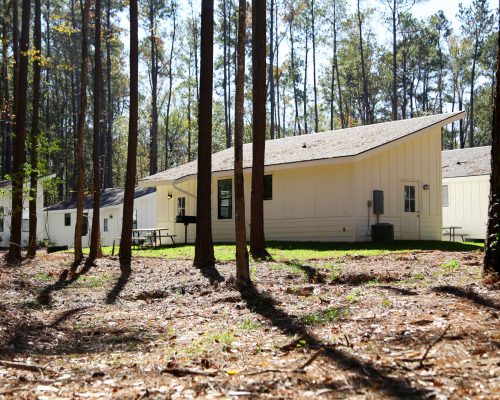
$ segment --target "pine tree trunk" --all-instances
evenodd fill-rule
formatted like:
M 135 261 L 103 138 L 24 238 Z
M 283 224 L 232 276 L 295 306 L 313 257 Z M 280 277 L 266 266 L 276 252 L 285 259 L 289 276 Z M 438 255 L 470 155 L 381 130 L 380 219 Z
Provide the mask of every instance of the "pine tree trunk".
M 200 86 L 198 127 L 199 131 L 198 140 L 197 210 L 196 234 L 194 266 L 202 268 L 214 266 L 215 262 L 212 234 L 211 202 L 212 154 L 212 110 L 213 88 L 213 50 L 214 28 L 214 0 L 201 0 L 201 39 L 200 62 Z
M 235 121 L 234 148 L 235 153 L 234 166 L 235 192 L 235 226 L 236 248 L 236 270 L 237 280 L 240 285 L 247 285 L 250 283 L 249 262 L 249 257 L 247 247 L 245 212 L 244 181 L 243 170 L 243 146 L 244 124 L 244 97 L 245 63 L 246 21 L 246 0 L 239 0 L 239 11 L 238 34 L 237 57 L 236 92 L 235 96 Z
M 40 98 L 41 82 L 41 67 L 40 63 L 41 51 L 41 0 L 35 0 L 34 5 L 34 45 L 36 53 L 33 64 L 33 91 L 32 114 L 30 142 L 31 163 L 30 186 L 29 215 L 29 235 L 27 257 L 35 257 L 37 245 L 37 208 L 38 162 L 38 145 L 39 123 Z
M 308 48 L 309 30 L 307 26 L 305 34 L 305 56 L 304 69 L 303 92 L 303 109 L 304 129 L 304 133 L 307 134 L 309 133 L 308 120 L 308 104 L 307 87 L 308 65 L 308 60 L 309 46 Z
M 488 218 L 486 244 L 485 242 L 484 271 L 485 275 L 495 273 L 498 279 L 500 276 L 500 164 L 500 69 L 500 32 L 498 33 L 497 64 L 496 68 L 495 99 L 493 106 L 492 143 L 491 154 L 490 198 Z
M 299 135 L 303 134 L 302 133 L 301 126 L 299 118 L 298 93 L 297 84 L 297 73 L 295 55 L 295 46 L 293 31 L 293 24 L 294 23 L 293 18 L 289 24 L 290 42 L 291 58 L 291 62 L 293 87 L 295 110 L 294 134 L 295 136 L 297 127 Z
M 111 29 L 111 0 L 107 0 L 106 19 L 106 59 L 107 93 L 106 115 L 107 119 L 106 128 L 106 141 L 105 182 L 104 187 L 113 188 L 113 139 L 112 135 L 113 117 L 113 109 L 111 73 L 112 64 L 111 63 L 111 45 L 110 43 L 112 34 Z
M 269 46 L 270 51 L 269 58 L 269 71 L 268 76 L 270 96 L 270 136 L 271 140 L 275 139 L 275 119 L 276 101 L 275 92 L 274 69 L 274 1 L 276 0 L 271 0 L 270 7 L 270 22 L 269 39 L 270 37 Z
M 171 38 L 171 44 L 169 58 L 169 68 L 168 73 L 169 85 L 168 94 L 166 115 L 165 124 L 165 169 L 169 169 L 169 163 L 168 156 L 169 152 L 170 120 L 170 115 L 172 95 L 173 83 L 173 61 L 175 46 L 176 34 L 177 26 L 176 11 L 173 7 L 175 7 L 173 2 L 172 4 L 172 18 L 173 28 Z
M 360 7 L 360 0 L 357 0 L 357 17 L 358 21 L 359 41 L 359 49 L 361 61 L 362 84 L 363 86 L 363 125 L 368 123 L 370 111 L 369 110 L 368 84 L 365 64 L 362 31 L 362 19 Z
M 397 10 L 397 0 L 393 0 L 392 15 L 392 29 L 393 43 L 392 66 L 393 71 L 392 94 L 392 117 L 395 122 L 398 118 L 397 107 L 398 109 L 397 100 L 397 32 L 396 28 Z
M 138 62 L 139 53 L 138 44 L 138 0 L 130 0 L 130 95 L 129 128 L 127 163 L 123 210 L 122 227 L 119 255 L 121 269 L 123 274 L 130 273 L 132 254 L 131 248 L 132 244 L 133 214 L 136 173 L 137 144 L 138 140 L 138 110 L 139 104 L 138 81 L 139 77 Z
M 252 256 L 256 259 L 266 258 L 267 254 L 265 247 L 263 201 L 264 181 L 265 144 L 266 122 L 266 80 L 261 78 L 266 74 L 266 0 L 252 0 L 252 66 L 253 104 L 253 116 L 252 120 L 253 140 L 252 186 L 251 195 L 251 236 L 250 245 Z
M 93 263 L 97 257 L 102 257 L 102 252 L 100 242 L 100 196 L 101 192 L 100 187 L 100 169 L 101 165 L 100 160 L 101 120 L 101 96 L 102 80 L 101 41 L 101 0 L 95 0 L 95 39 L 94 43 L 95 49 L 94 59 L 93 96 L 93 151 L 92 155 L 93 167 L 93 212 L 91 236 L 89 257 L 88 258 L 88 263 Z
M 18 263 L 21 259 L 21 250 L 23 198 L 25 148 L 24 144 L 26 125 L 27 99 L 28 72 L 29 68 L 28 61 L 31 4 L 30 0 L 23 0 L 22 5 L 22 19 L 20 49 L 19 60 L 19 77 L 17 99 L 16 126 L 13 144 L 12 196 L 11 219 L 11 242 L 7 259 L 9 263 Z
M 4 176 L 11 173 L 12 151 L 11 133 L 12 131 L 12 123 L 9 110 L 10 108 L 10 95 L 8 73 L 8 62 L 9 64 L 8 55 L 8 27 L 4 18 L 2 28 L 2 41 L 3 45 L 2 52 L 2 63 L 1 78 L 3 82 L 3 102 L 1 105 L 1 126 L 3 138 L 3 150 L 1 159 L 2 163 L 2 176 Z M 12 2 L 9 3 L 10 7 L 6 7 L 6 0 L 4 0 L 3 3 L 5 12 L 9 15 Z
M 313 60 L 313 81 L 314 101 L 315 123 L 315 132 L 319 132 L 319 117 L 318 104 L 317 77 L 316 54 L 316 40 L 315 19 L 315 15 L 314 0 L 311 0 L 311 20 L 312 38 Z
M 81 81 L 80 86 L 80 102 L 78 124 L 76 154 L 76 168 L 77 179 L 76 183 L 77 191 L 77 203 L 75 227 L 74 250 L 74 261 L 75 265 L 79 264 L 83 259 L 82 244 L 83 225 L 84 193 L 84 185 L 85 171 L 84 156 L 85 124 L 87 108 L 87 99 L 88 71 L 88 25 L 90 5 L 90 0 L 85 0 L 83 7 L 81 4 L 82 22 L 81 36 L 82 46 Z
M 469 123 L 470 127 L 469 140 L 469 147 L 474 147 L 475 144 L 474 139 L 474 131 L 475 127 L 474 116 L 474 101 L 475 83 L 476 65 L 476 61 L 478 57 L 478 44 L 476 39 L 475 49 L 472 68 L 471 73 L 471 80 L 470 87 L 471 85 L 470 94 L 470 106 Z
M 229 122 L 229 116 L 230 110 L 228 106 L 228 66 L 229 62 L 228 55 L 228 40 L 227 36 L 228 34 L 227 13 L 226 0 L 222 0 L 223 14 L 223 77 L 223 90 L 224 112 L 225 129 L 226 143 L 226 148 L 230 148 L 232 144 L 231 135 L 231 128 Z
M 149 0 L 149 26 L 150 36 L 151 66 L 151 72 L 150 70 L 152 87 L 151 102 L 151 119 L 150 142 L 150 159 L 149 174 L 152 175 L 157 173 L 158 169 L 158 108 L 157 103 L 158 91 L 157 87 L 158 79 L 158 59 L 156 37 L 157 39 L 156 24 L 156 18 L 154 6 L 154 0 Z

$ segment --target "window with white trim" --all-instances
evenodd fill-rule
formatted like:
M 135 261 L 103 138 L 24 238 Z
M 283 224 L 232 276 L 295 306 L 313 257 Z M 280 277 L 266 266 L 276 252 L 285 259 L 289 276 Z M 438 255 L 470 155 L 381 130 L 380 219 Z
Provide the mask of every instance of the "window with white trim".
M 178 198 L 177 199 L 177 216 L 185 216 L 185 197 L 180 197 Z
M 449 198 L 448 189 L 448 185 L 443 185 L 442 188 L 442 206 L 444 207 L 448 207 L 449 205 Z

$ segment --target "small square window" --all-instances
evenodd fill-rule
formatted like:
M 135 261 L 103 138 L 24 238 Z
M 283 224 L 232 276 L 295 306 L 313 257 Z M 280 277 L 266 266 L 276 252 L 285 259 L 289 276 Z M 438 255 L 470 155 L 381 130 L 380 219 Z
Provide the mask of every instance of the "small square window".
M 64 216 L 64 226 L 71 226 L 71 213 L 65 213 Z
M 83 216 L 83 223 L 82 232 L 82 236 L 87 236 L 88 234 L 88 230 L 89 226 L 88 221 L 88 213 L 85 213 Z
M 442 206 L 444 207 L 448 207 L 449 205 L 449 200 L 448 187 L 447 185 L 443 185 L 442 188 Z
M 25 208 L 23 208 L 22 215 L 22 232 L 29 232 L 29 209 Z
M 266 200 L 272 200 L 273 196 L 273 176 L 271 175 L 265 175 L 264 178 L 264 195 L 263 199 Z
M 218 219 L 232 219 L 232 179 L 226 179 L 224 180 L 218 180 Z
M 185 197 L 179 197 L 177 200 L 177 216 L 185 216 Z

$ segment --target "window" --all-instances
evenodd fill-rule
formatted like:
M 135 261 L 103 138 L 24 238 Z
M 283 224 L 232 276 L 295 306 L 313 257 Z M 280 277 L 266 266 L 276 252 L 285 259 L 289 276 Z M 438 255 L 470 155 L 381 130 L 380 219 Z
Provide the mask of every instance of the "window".
M 108 218 L 104 218 L 103 223 L 103 230 L 104 232 L 108 232 Z
M 137 229 L 138 225 L 137 220 L 137 211 L 135 208 L 133 211 L 133 229 Z
M 408 213 L 414 213 L 416 209 L 416 205 L 415 186 L 411 185 L 405 185 L 404 188 L 404 211 Z
M 88 234 L 88 213 L 84 213 L 83 216 L 83 223 L 82 232 L 82 236 L 87 236 Z
M 232 179 L 226 179 L 224 180 L 218 180 L 218 219 L 232 219 Z
M 0 207 L 0 233 L 3 232 L 4 232 L 4 207 Z
M 273 194 L 273 187 L 272 182 L 273 184 L 272 175 L 265 175 L 264 178 L 264 200 L 272 200 Z
M 443 185 L 442 188 L 442 206 L 444 207 L 448 207 L 449 205 L 448 188 L 448 186 L 447 185 Z
M 65 213 L 64 216 L 64 226 L 71 226 L 71 213 Z
M 22 232 L 29 232 L 29 209 L 25 208 L 23 208 L 22 215 Z
M 185 197 L 179 197 L 177 200 L 177 216 L 185 216 Z

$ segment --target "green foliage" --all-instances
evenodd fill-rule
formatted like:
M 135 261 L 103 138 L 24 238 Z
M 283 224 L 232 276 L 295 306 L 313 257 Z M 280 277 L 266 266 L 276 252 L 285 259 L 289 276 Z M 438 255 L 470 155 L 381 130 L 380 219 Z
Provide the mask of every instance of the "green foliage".
M 453 272 L 461 268 L 461 265 L 459 261 L 455 260 L 451 260 L 441 264 L 441 268 L 443 272 L 448 273 Z
M 313 325 L 322 324 L 339 320 L 347 317 L 350 311 L 346 308 L 341 307 L 339 308 L 333 308 L 326 311 L 322 313 L 313 313 L 307 314 L 301 318 L 301 323 L 305 325 Z

